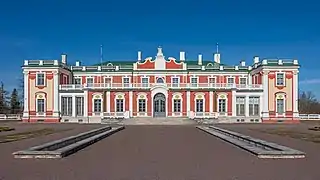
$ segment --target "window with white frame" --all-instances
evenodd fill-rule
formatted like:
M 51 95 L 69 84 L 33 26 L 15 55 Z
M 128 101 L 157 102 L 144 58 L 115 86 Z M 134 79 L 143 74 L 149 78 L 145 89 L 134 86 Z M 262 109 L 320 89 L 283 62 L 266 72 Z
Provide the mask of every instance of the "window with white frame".
M 249 97 L 249 116 L 258 116 L 260 115 L 259 111 L 260 113 L 260 97 Z
M 36 78 L 36 85 L 39 86 L 44 86 L 45 84 L 45 74 L 43 73 L 37 73 Z
M 138 112 L 146 112 L 146 99 L 139 99 L 138 102 Z
M 285 106 L 284 108 L 285 100 L 283 99 L 277 99 L 276 101 L 277 113 L 279 114 L 283 114 L 285 111 Z
M 191 87 L 197 87 L 198 85 L 198 78 L 196 77 L 191 77 Z
M 283 73 L 276 73 L 276 85 L 279 86 L 284 86 L 285 84 L 285 74 Z
M 228 86 L 233 86 L 234 82 L 234 78 L 233 77 L 229 77 L 228 76 L 227 81 Z
M 45 113 L 45 99 L 37 99 L 37 113 Z
M 245 97 L 236 97 L 236 115 L 239 116 L 245 116 Z
M 72 97 L 61 97 L 61 115 L 64 116 L 72 116 Z
M 123 80 L 123 86 L 125 87 L 129 87 L 130 85 L 130 78 L 128 77 L 124 77 Z
M 172 87 L 179 87 L 179 79 L 180 81 L 179 77 L 173 77 L 172 80 Z
M 157 83 L 164 83 L 164 79 L 162 77 L 158 77 L 160 78 L 157 78 Z
M 239 79 L 239 84 L 242 85 L 246 85 L 247 83 L 247 78 L 241 77 Z
M 81 77 L 75 77 L 74 80 L 74 84 L 79 85 L 81 85 L 81 80 L 82 82 Z
M 124 100 L 122 99 L 116 99 L 116 112 L 124 112 Z
M 196 99 L 196 112 L 204 112 L 204 103 L 203 99 Z
M 94 111 L 95 113 L 99 113 L 102 112 L 102 100 L 100 99 L 94 99 Z
M 76 107 L 76 116 L 83 116 L 84 114 L 84 97 L 76 97 L 76 103 L 75 101 L 76 105 L 75 103 Z
M 174 99 L 173 104 L 173 111 L 176 112 L 181 112 L 181 99 Z
M 93 87 L 94 82 L 94 78 L 92 77 L 88 77 L 87 80 L 87 86 L 89 87 Z
M 219 99 L 218 104 L 218 111 L 222 113 L 225 113 L 226 111 L 226 99 Z
M 142 87 L 148 87 L 149 85 L 149 78 L 147 77 L 142 77 L 141 81 L 142 83 Z
M 216 78 L 214 77 L 209 77 L 209 83 L 211 87 L 214 87 L 216 83 Z

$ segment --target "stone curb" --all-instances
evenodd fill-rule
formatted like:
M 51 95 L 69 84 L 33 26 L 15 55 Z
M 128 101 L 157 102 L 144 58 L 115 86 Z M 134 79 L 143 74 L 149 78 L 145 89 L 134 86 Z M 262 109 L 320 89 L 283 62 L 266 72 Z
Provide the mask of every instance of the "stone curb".
M 305 157 L 305 153 L 294 149 L 273 143 L 258 139 L 248 136 L 235 132 L 216 127 L 212 126 L 197 126 L 197 128 L 230 143 L 241 148 L 254 154 L 260 158 L 303 158 Z

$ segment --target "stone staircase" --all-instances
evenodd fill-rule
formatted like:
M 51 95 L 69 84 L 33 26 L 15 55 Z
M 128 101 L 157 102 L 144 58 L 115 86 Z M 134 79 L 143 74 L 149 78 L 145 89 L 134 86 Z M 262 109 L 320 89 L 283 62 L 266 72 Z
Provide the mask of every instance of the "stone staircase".
M 121 124 L 126 125 L 188 125 L 197 124 L 197 122 L 188 118 L 172 117 L 161 117 L 156 118 L 148 117 L 139 117 L 135 118 L 132 118 L 123 120 L 121 123 Z

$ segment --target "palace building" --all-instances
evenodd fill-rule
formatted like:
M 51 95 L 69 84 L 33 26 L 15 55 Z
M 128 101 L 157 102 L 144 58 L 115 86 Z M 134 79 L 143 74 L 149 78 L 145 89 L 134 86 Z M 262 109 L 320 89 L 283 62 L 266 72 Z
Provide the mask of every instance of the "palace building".
M 299 122 L 298 101 L 298 73 L 299 67 L 298 60 L 290 59 L 266 59 L 255 57 L 249 66 L 243 61 L 235 65 L 227 65 L 222 63 L 219 52 L 215 53 L 210 60 L 204 60 L 200 53 L 195 60 L 187 59 L 185 52 L 180 52 L 180 57 L 166 57 L 160 46 L 155 57 L 144 57 L 140 50 L 135 61 L 113 61 L 103 62 L 97 65 L 83 66 L 79 60 L 72 66 L 67 61 L 67 55 L 61 55 L 61 60 L 25 60 L 22 68 L 24 75 L 24 103 L 23 122 L 67 122 L 100 123 L 111 118 L 125 118 L 144 117 L 148 118 L 159 117 L 216 118 L 222 122 L 265 122 Z

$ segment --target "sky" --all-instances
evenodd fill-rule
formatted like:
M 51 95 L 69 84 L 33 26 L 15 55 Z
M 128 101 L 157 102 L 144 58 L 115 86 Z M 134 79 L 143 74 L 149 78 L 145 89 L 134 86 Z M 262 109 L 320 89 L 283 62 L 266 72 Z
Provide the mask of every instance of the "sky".
M 21 67 L 25 59 L 60 59 L 60 55 L 65 52 L 68 56 L 68 62 L 72 64 L 77 60 L 81 60 L 83 64 L 94 64 L 100 62 L 100 45 L 103 44 L 103 52 L 104 60 L 129 60 L 133 61 L 137 59 L 137 51 L 142 50 L 143 57 L 156 56 L 157 46 L 162 46 L 164 55 L 179 58 L 179 51 L 185 51 L 188 59 L 196 59 L 199 53 L 203 54 L 203 60 L 213 60 L 213 54 L 216 50 L 216 43 L 219 43 L 219 50 L 221 54 L 221 62 L 232 65 L 238 64 L 240 60 L 245 60 L 247 64 L 252 64 L 254 55 L 263 58 L 287 58 L 298 59 L 301 65 L 299 77 L 300 84 L 299 88 L 304 91 L 311 91 L 320 98 L 320 78 L 318 74 L 320 70 L 319 56 L 320 52 L 320 12 L 317 8 L 320 2 L 308 0 L 301 1 L 277 0 L 262 1 L 248 0 L 237 1 L 227 0 L 186 0 L 182 1 L 170 0 L 153 1 L 149 0 L 119 0 L 115 1 L 107 0 L 102 1 L 96 0 L 85 1 L 57 0 L 52 1 L 36 0 L 22 1 L 12 0 L 0 2 L 0 79 L 8 89 L 16 88 L 22 75 Z

